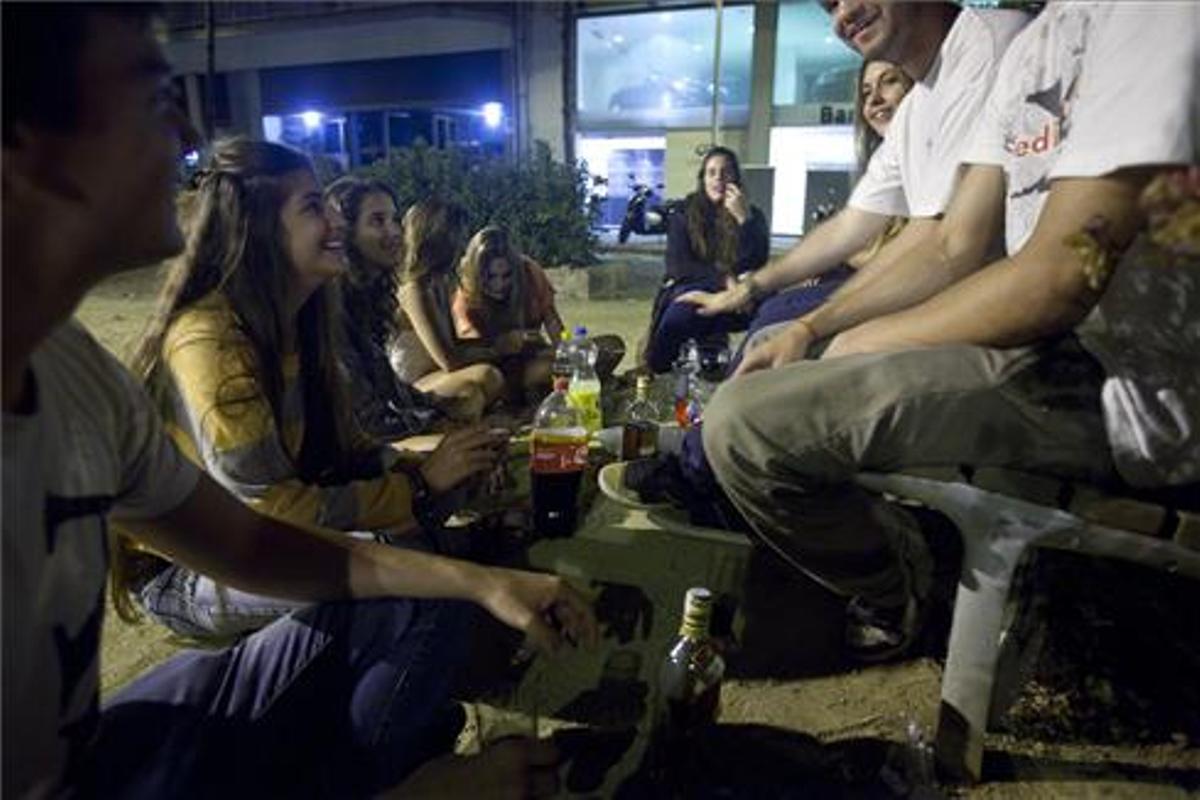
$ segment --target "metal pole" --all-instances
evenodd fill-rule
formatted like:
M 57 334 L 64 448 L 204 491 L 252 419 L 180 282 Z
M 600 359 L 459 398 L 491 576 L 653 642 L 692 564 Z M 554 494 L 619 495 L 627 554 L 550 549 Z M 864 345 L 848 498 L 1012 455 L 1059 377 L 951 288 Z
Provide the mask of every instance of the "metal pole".
M 204 132 L 206 140 L 211 141 L 215 134 L 215 96 L 216 92 L 215 81 L 216 76 L 215 63 L 215 3 L 211 0 L 206 3 L 206 74 L 204 120 Z
M 720 101 L 720 81 L 722 46 L 722 32 L 723 0 L 715 0 L 716 17 L 712 88 L 711 125 L 711 145 L 720 145 L 719 137 L 720 133 L 719 121 Z

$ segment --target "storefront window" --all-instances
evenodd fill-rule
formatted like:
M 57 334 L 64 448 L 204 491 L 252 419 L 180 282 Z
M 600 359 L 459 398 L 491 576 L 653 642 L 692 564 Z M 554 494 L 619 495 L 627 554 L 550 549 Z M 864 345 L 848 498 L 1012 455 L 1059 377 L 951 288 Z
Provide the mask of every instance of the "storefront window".
M 598 224 L 604 227 L 618 227 L 623 217 L 635 184 L 644 184 L 652 189 L 656 202 L 662 202 L 666 140 L 663 136 L 621 136 L 581 135 L 576 138 L 576 152 L 579 159 L 586 167 L 590 176 L 590 191 L 599 210 Z
M 860 58 L 834 34 L 829 16 L 816 0 L 782 0 L 779 4 L 773 103 L 778 106 L 852 104 L 855 96 L 855 85 Z
M 842 208 L 848 199 L 855 166 L 852 127 L 837 125 L 822 126 L 774 127 L 770 133 L 770 164 L 775 168 L 774 183 L 772 233 L 798 235 L 808 232 L 814 225 Z
M 709 124 L 714 91 L 713 73 L 716 12 L 709 7 L 580 18 L 578 22 L 577 87 L 579 125 L 584 129 L 704 127 Z M 752 5 L 725 7 L 722 19 L 722 49 L 719 88 L 720 118 L 723 125 L 744 125 L 748 115 L 754 13 Z

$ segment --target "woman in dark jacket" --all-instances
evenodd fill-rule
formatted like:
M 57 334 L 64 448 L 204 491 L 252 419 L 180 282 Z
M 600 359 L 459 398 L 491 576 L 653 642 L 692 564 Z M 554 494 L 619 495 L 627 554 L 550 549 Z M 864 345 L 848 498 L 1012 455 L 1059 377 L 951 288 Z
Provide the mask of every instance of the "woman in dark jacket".
M 725 342 L 729 332 L 746 329 L 749 319 L 744 313 L 701 317 L 694 306 L 672 302 L 676 296 L 690 290 L 719 291 L 763 265 L 769 254 L 769 238 L 765 217 L 759 209 L 749 204 L 742 191 L 740 170 L 735 152 L 723 147 L 714 147 L 704 156 L 697 178 L 697 188 L 684 202 L 683 207 L 669 217 L 666 259 L 666 277 L 655 301 L 645 356 L 646 363 L 653 372 L 664 372 L 670 369 L 683 343 L 691 337 L 702 343 Z

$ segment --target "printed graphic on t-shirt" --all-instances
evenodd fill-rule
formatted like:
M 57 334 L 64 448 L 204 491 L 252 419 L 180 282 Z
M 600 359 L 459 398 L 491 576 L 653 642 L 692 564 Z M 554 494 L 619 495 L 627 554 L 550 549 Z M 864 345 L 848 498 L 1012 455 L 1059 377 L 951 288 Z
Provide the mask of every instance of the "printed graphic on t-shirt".
M 1017 81 L 1018 102 L 1004 130 L 1004 147 L 1008 157 L 1007 167 L 1009 192 L 1006 223 L 1009 252 L 1015 252 L 1032 231 L 1049 190 L 1049 176 L 1061 147 L 1069 136 L 1072 107 L 1077 95 L 1082 65 L 1091 35 L 1091 20 L 1088 14 L 1069 8 L 1043 11 L 1062 16 L 1056 28 L 1043 27 L 1036 42 L 1023 49 L 1017 62 L 1004 78 Z

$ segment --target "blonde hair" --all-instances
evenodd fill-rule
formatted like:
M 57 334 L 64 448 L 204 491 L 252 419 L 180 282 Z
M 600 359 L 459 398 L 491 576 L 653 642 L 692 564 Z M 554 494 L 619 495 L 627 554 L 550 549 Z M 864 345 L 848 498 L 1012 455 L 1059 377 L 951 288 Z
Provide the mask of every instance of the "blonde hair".
M 402 220 L 403 244 L 403 255 L 401 279 L 404 283 L 419 280 L 430 274 L 447 274 L 453 272 L 461 247 L 461 241 L 466 230 L 467 218 L 465 210 L 459 205 L 431 198 L 416 203 L 407 210 Z

